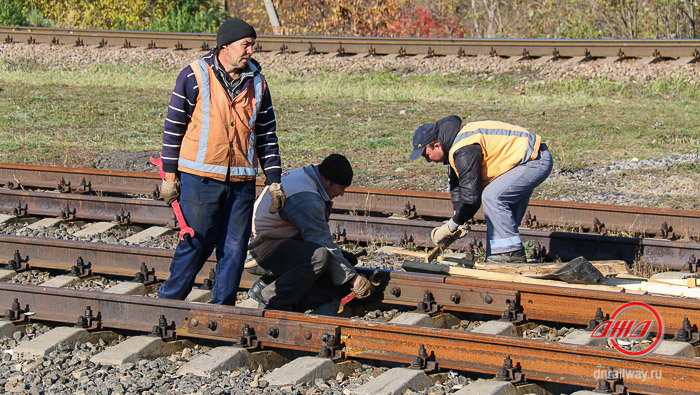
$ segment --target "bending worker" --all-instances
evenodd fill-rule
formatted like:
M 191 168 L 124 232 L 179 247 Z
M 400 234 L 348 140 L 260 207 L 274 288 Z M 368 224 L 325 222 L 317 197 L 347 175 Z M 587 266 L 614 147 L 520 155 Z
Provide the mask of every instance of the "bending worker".
M 552 157 L 540 136 L 521 127 L 497 121 L 483 121 L 464 124 L 458 116 L 451 115 L 433 123 L 422 125 L 413 134 L 413 149 L 409 159 L 414 160 L 422 156 L 428 161 L 449 165 L 449 188 L 454 209 L 454 215 L 449 221 L 431 232 L 431 238 L 436 244 L 452 235 L 476 213 L 482 203 L 487 226 L 487 263 L 519 263 L 526 262 L 524 250 L 518 227 L 524 216 L 533 190 L 547 178 L 553 167 Z
M 352 254 L 341 249 L 333 240 L 328 223 L 334 198 L 343 195 L 345 190 L 352 182 L 353 174 L 351 165 L 344 155 L 330 154 L 319 166 L 311 165 L 285 172 L 281 179 L 287 198 L 285 206 L 278 213 L 272 213 L 267 209 L 271 204 L 271 198 L 267 187 L 255 202 L 251 255 L 257 260 L 256 274 L 263 274 L 250 289 L 249 295 L 258 302 L 260 308 L 266 308 L 292 311 L 296 303 L 323 273 L 327 272 L 334 285 L 349 284 L 359 299 L 370 296 L 372 289 L 370 282 L 352 267 L 357 262 Z
M 161 156 L 165 173 L 161 194 L 168 204 L 181 197 L 180 203 L 186 222 L 195 232 L 194 238 L 179 241 L 170 268 L 170 275 L 157 292 L 159 297 L 184 300 L 191 290 L 195 277 L 215 247 L 217 262 L 211 302 L 219 304 L 234 305 L 247 252 L 255 194 L 255 182 L 259 160 L 266 177 L 266 184 L 275 201 L 270 210 L 278 210 L 283 206 L 285 197 L 280 183 L 281 165 L 276 132 L 276 122 L 269 90 L 258 63 L 251 57 L 256 40 L 256 32 L 252 26 L 238 18 L 232 18 L 222 23 L 218 30 L 216 48 L 183 69 L 177 78 L 166 118 Z

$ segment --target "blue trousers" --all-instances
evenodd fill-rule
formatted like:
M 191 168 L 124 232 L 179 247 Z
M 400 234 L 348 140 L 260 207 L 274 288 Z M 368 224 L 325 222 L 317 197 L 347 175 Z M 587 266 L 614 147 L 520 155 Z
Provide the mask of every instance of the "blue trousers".
M 181 190 L 180 203 L 186 222 L 195 231 L 195 237 L 179 241 L 170 268 L 170 276 L 159 289 L 157 297 L 162 298 L 184 300 L 192 289 L 197 274 L 215 248 L 217 263 L 211 302 L 218 304 L 234 305 L 247 252 L 247 247 L 251 233 L 253 207 L 255 199 L 255 181 L 237 182 L 222 182 L 181 172 Z
M 540 151 L 539 156 L 535 159 L 519 165 L 500 175 L 485 187 L 482 193 L 482 205 L 487 225 L 487 255 L 504 253 L 519 250 L 523 247 L 518 228 L 527 210 L 528 204 L 534 188 L 543 182 L 552 171 L 553 163 L 551 154 L 548 150 Z

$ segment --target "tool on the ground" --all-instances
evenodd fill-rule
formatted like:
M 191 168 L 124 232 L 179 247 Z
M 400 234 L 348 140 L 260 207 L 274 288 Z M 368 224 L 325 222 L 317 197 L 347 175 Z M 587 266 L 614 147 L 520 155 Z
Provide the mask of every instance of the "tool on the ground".
M 583 257 L 581 256 L 572 260 L 553 272 L 545 275 L 532 276 L 533 278 L 544 279 L 551 279 L 563 281 L 572 284 L 604 284 L 607 282 L 607 278 L 602 274 L 600 270 Z
M 184 240 L 185 236 L 194 237 L 194 230 L 187 225 L 181 210 L 178 200 L 174 200 L 171 205 L 174 211 L 178 224 L 180 228 L 179 236 L 180 240 Z M 161 178 L 165 180 L 165 173 L 163 169 L 163 164 L 160 155 L 157 159 L 152 157 L 150 159 L 151 163 L 153 163 L 158 168 Z
M 522 278 L 541 279 L 550 279 L 559 280 L 571 284 L 578 284 L 601 285 L 605 284 L 607 280 L 597 268 L 583 257 L 579 257 L 562 266 L 555 271 L 546 275 L 528 276 L 517 276 Z M 403 262 L 402 267 L 406 272 L 413 272 L 485 278 L 494 278 L 500 276 L 515 276 L 503 273 L 490 272 L 486 270 L 472 269 L 434 263 L 407 260 Z M 509 266 L 505 264 L 502 266 Z
M 470 229 L 469 224 L 464 224 L 459 226 L 455 232 L 450 236 L 437 244 L 437 246 L 431 250 L 431 251 L 425 259 L 425 262 L 428 263 L 432 262 L 438 255 L 453 243 L 457 240 L 467 235 Z

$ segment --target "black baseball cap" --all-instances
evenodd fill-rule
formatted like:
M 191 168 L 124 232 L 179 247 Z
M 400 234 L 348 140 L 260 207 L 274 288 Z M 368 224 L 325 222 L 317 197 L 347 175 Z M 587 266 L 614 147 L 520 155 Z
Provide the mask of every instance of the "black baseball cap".
M 408 158 L 411 160 L 415 160 L 422 156 L 426 146 L 437 139 L 441 129 L 449 132 L 453 130 L 458 130 L 462 122 L 461 118 L 455 115 L 451 115 L 441 119 L 436 122 L 422 125 L 414 132 L 413 141 L 413 150 Z

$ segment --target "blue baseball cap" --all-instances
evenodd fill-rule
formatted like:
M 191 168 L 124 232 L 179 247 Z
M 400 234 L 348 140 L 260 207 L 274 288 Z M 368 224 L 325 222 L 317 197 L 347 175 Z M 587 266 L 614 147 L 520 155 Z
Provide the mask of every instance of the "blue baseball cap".
M 422 125 L 414 132 L 413 139 L 413 150 L 408 158 L 411 160 L 415 160 L 422 156 L 426 146 L 430 143 L 438 138 L 438 127 L 437 123 L 430 123 Z

